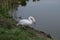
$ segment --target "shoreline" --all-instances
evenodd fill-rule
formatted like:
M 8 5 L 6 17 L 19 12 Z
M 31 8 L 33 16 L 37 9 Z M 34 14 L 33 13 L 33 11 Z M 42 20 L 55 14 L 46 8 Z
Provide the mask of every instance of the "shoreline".
M 46 33 L 42 31 L 37 30 L 28 26 L 24 28 L 22 28 L 28 31 L 32 31 L 36 33 L 37 34 L 39 35 L 37 36 L 41 35 L 42 36 L 43 35 L 48 38 L 53 39 L 53 37 L 49 34 Z
M 20 31 L 21 30 L 21 32 L 23 32 L 22 34 L 24 35 L 21 35 L 19 31 L 19 35 L 23 36 L 24 37 L 25 34 L 26 34 L 27 37 L 26 31 L 28 33 L 29 37 L 31 35 L 31 38 L 36 39 L 34 37 L 39 38 L 39 40 L 41 39 L 44 39 L 44 40 L 53 40 L 53 39 L 50 34 L 48 34 L 42 31 L 39 31 L 37 30 L 28 26 L 25 27 L 24 28 L 22 26 L 16 26 L 16 23 L 15 23 L 16 21 L 13 20 L 10 18 L 7 20 L 8 19 L 3 18 L 0 20 L 0 30 L 1 32 L 0 33 L 2 32 L 1 29 L 2 28 L 2 30 L 5 30 L 3 31 L 3 36 L 5 34 L 6 31 L 8 31 L 7 34 L 9 33 L 10 36 L 12 34 L 12 36 L 14 31 L 13 30 Z M 8 32 L 12 30 L 13 32 L 11 32 L 11 34 Z M 14 33 L 15 34 L 18 35 L 18 34 Z M 10 30 L 8 31 L 8 30 Z M 25 31 L 23 32 L 23 31 Z M 25 32 L 25 34 L 24 33 Z M 7 29 L 7 30 L 6 29 Z M 17 30 L 16 30 L 17 29 Z M 18 36 L 17 36 L 18 37 Z M 3 38 L 3 37 L 2 37 Z M 38 39 L 37 40 L 38 40 Z

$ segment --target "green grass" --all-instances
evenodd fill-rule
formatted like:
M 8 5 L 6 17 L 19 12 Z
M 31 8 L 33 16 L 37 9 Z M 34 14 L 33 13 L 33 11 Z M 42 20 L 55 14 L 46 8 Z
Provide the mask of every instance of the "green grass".
M 25 30 L 19 28 L 9 29 L 4 28 L 0 28 L 0 40 L 47 40 L 43 38 L 39 38 L 39 37 L 34 34 L 36 33 L 30 32 L 29 32 Z

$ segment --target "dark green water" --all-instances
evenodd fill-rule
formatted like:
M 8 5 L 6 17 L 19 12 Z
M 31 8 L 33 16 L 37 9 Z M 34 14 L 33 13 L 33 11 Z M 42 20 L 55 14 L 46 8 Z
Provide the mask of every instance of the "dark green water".
M 45 31 L 46 33 L 50 33 L 54 38 L 55 36 L 55 38 L 60 40 L 60 0 L 42 0 L 33 2 L 32 0 L 28 0 L 30 1 L 26 2 L 27 4 L 28 5 L 24 6 L 19 5 L 17 9 L 17 10 L 12 11 L 13 14 L 14 12 L 13 17 L 13 18 L 17 20 L 18 20 L 18 17 L 20 17 L 20 16 L 24 18 L 26 18 L 30 16 L 34 16 L 36 19 L 36 25 L 33 25 L 33 28 L 35 28 L 39 30 Z M 16 19 L 16 18 L 17 18 L 17 19 Z

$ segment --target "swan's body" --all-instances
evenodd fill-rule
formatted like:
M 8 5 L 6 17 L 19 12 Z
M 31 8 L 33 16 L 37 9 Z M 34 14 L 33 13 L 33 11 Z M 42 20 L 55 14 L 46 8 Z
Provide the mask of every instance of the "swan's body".
M 19 20 L 19 21 L 17 25 L 19 25 L 19 24 L 22 25 L 33 25 L 31 24 L 35 23 L 35 21 L 34 17 L 30 16 L 30 17 L 27 18 L 29 19 L 23 19 Z

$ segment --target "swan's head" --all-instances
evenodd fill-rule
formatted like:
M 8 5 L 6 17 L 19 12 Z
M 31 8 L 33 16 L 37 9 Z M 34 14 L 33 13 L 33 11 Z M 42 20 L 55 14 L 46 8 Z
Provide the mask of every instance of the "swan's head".
M 36 22 L 35 18 L 33 16 L 29 16 L 29 20 L 31 20 L 34 24 Z

